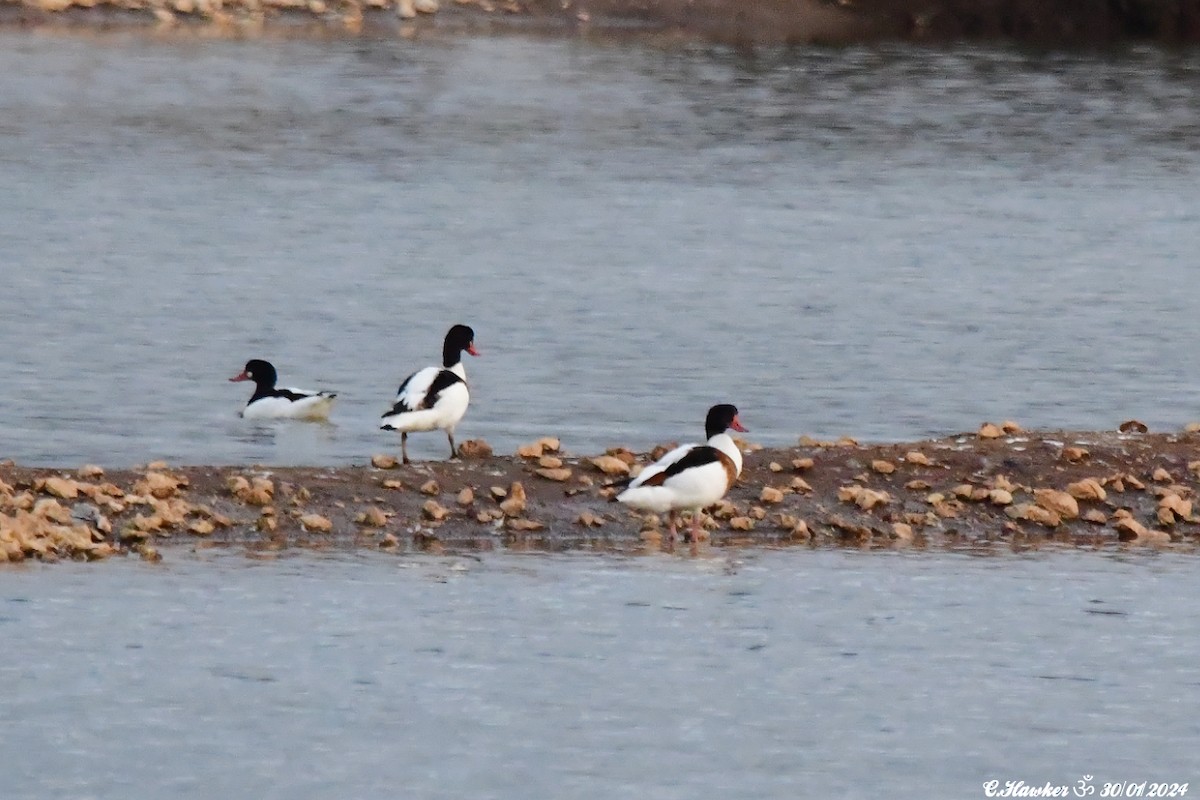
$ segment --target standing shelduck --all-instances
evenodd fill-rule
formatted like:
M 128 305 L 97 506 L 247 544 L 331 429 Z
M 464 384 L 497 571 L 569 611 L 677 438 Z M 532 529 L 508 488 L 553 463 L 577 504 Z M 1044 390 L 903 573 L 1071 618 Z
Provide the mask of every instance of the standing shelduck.
M 718 404 L 708 411 L 705 427 L 707 443 L 679 446 L 645 468 L 616 499 L 634 508 L 668 514 L 670 541 L 674 541 L 677 524 L 677 511 L 692 510 L 691 539 L 696 542 L 700 527 L 700 510 L 722 499 L 742 470 L 742 455 L 727 430 L 746 432 L 739 420 L 737 407 L 729 404 Z
M 468 326 L 459 324 L 453 326 L 445 336 L 443 351 L 443 367 L 428 366 L 408 376 L 400 386 L 392 408 L 382 415 L 381 429 L 401 432 L 402 459 L 405 464 L 411 463 L 406 450 L 408 432 L 431 431 L 437 429 L 447 431 L 452 457 L 458 455 L 454 439 L 454 430 L 465 414 L 469 403 L 469 395 L 462 358 L 463 350 L 473 356 L 480 355 L 474 346 L 474 331 Z
M 228 380 L 235 382 L 250 380 L 256 384 L 255 392 L 239 415 L 247 419 L 261 419 L 282 418 L 324 421 L 328 418 L 337 393 L 323 391 L 313 392 L 290 388 L 276 388 L 277 372 L 271 363 L 258 359 L 252 359 L 246 363 L 243 371 Z

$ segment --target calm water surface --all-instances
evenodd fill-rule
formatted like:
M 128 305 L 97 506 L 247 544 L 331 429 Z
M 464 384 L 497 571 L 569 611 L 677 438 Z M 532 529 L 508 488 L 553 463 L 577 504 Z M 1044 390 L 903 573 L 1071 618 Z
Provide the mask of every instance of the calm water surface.
M 473 323 L 484 357 L 469 361 L 475 401 L 461 432 L 507 450 L 537 434 L 558 433 L 577 453 L 695 436 L 712 401 L 736 401 L 759 442 L 786 444 L 802 433 L 896 440 L 973 429 L 984 419 L 1015 418 L 1027 425 L 1108 428 L 1129 417 L 1172 428 L 1199 417 L 1193 354 L 1200 331 L 1196 262 L 1200 247 L 1200 53 L 1145 50 L 1099 55 L 1032 55 L 1003 50 L 813 49 L 749 58 L 724 51 L 506 36 L 347 41 L 213 41 L 116 35 L 85 37 L 0 33 L 0 257 L 4 277 L 0 300 L 0 455 L 31 463 L 136 463 L 159 457 L 189 462 L 351 463 L 395 444 L 374 428 L 403 376 L 435 359 L 450 322 Z M 286 384 L 342 391 L 334 426 L 252 427 L 234 417 L 248 392 L 225 382 L 251 356 L 274 360 Z M 427 435 L 414 452 L 439 458 L 445 441 Z
M 171 554 L 160 567 L 124 560 L 100 566 L 65 564 L 4 570 L 0 584 L 0 715 L 6 762 L 0 792 L 8 800 L 60 798 L 604 798 L 974 798 L 988 778 L 1074 784 L 1078 779 L 1197 782 L 1195 698 L 1199 689 L 1194 556 L 1068 553 L 984 558 L 942 553 L 913 555 L 795 550 L 724 552 L 703 558 L 487 555 L 483 559 L 305 555 L 272 562 L 251 562 L 238 553 Z

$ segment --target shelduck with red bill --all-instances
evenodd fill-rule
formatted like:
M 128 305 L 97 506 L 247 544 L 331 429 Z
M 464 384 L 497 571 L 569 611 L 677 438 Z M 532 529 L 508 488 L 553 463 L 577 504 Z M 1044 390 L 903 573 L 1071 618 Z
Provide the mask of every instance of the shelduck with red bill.
M 464 351 L 473 356 L 481 355 L 474 345 L 474 331 L 468 325 L 456 324 L 446 334 L 443 349 L 443 367 L 429 366 L 411 374 L 401 384 L 392 407 L 382 415 L 381 429 L 401 432 L 402 459 L 405 464 L 411 463 L 406 448 L 408 432 L 444 430 L 449 440 L 451 458 L 458 456 L 453 433 L 466 412 L 469 402 L 469 392 L 462 357 Z
M 247 362 L 242 372 L 229 379 L 231 382 L 254 381 L 256 388 L 246 405 L 238 414 L 247 419 L 295 419 L 325 422 L 328 418 L 337 393 L 324 391 L 315 392 L 291 388 L 276 387 L 277 375 L 275 367 L 269 362 L 259 359 L 253 359 Z

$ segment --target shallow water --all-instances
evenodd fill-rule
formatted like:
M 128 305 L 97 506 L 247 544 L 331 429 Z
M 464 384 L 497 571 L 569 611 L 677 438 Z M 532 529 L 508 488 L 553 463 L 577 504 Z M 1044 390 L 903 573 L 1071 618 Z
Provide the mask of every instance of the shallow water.
M 985 779 L 1072 784 L 1086 774 L 1098 781 L 1195 781 L 1197 658 L 1194 557 L 1047 552 L 1027 557 L 750 550 L 699 558 L 489 555 L 481 559 L 368 555 L 300 556 L 260 563 L 233 552 L 170 553 L 162 566 L 119 560 L 103 566 L 64 564 L 5 570 L 0 583 L 0 707 L 7 764 L 0 782 L 6 800 L 61 797 L 456 798 L 981 797 Z
M 1200 331 L 1194 275 L 1200 235 L 1196 189 L 1200 168 L 1200 53 L 1140 50 L 1098 55 L 1045 55 L 993 49 L 812 49 L 750 58 L 723 50 L 505 36 L 329 41 L 227 41 L 116 34 L 85 37 L 0 33 L 0 220 L 5 284 L 0 294 L 3 455 L 29 463 L 139 463 L 159 456 L 187 462 L 353 463 L 396 443 L 374 429 L 402 377 L 437 358 L 443 333 L 456 320 L 474 324 L 483 356 L 468 363 L 475 399 L 459 437 L 485 437 L 503 451 L 538 434 L 558 433 L 575 452 L 695 437 L 708 404 L 733 400 L 758 441 L 789 444 L 799 434 L 900 440 L 974 429 L 983 419 L 1015 418 L 1028 426 L 1108 429 L 1129 416 L 1172 428 L 1197 418 L 1190 356 Z M 233 416 L 249 393 L 224 381 L 253 356 L 274 360 L 285 384 L 342 391 L 334 426 L 248 426 Z M 414 440 L 414 453 L 440 458 L 445 439 L 433 434 Z

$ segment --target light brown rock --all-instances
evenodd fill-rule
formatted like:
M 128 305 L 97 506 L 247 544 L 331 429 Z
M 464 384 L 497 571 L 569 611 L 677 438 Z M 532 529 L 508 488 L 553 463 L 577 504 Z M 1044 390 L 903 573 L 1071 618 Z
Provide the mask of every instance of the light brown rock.
M 298 521 L 306 531 L 321 533 L 328 533 L 332 531 L 333 526 L 331 521 L 326 517 L 319 514 L 312 513 L 300 516 Z
M 611 455 L 603 455 L 589 459 L 589 463 L 596 469 L 606 475 L 617 476 L 622 476 L 628 474 L 631 464 L 618 457 Z
M 998 439 L 1005 435 L 1002 428 L 990 422 L 985 422 L 980 428 L 977 433 L 978 439 Z
M 1066 492 L 1077 500 L 1092 501 L 1102 501 L 1106 499 L 1107 493 L 1097 480 L 1093 478 L 1085 478 L 1067 485 Z
M 1037 504 L 1042 507 L 1057 514 L 1067 520 L 1074 519 L 1079 516 L 1079 508 L 1076 499 L 1067 492 L 1049 488 L 1043 488 L 1034 490 L 1034 497 Z
M 764 486 L 760 494 L 760 501 L 765 503 L 774 504 L 781 502 L 784 498 L 783 492 L 776 488 L 769 486 Z
M 397 467 L 398 461 L 394 456 L 387 454 L 374 454 L 371 459 L 372 466 L 378 469 L 389 470 Z

